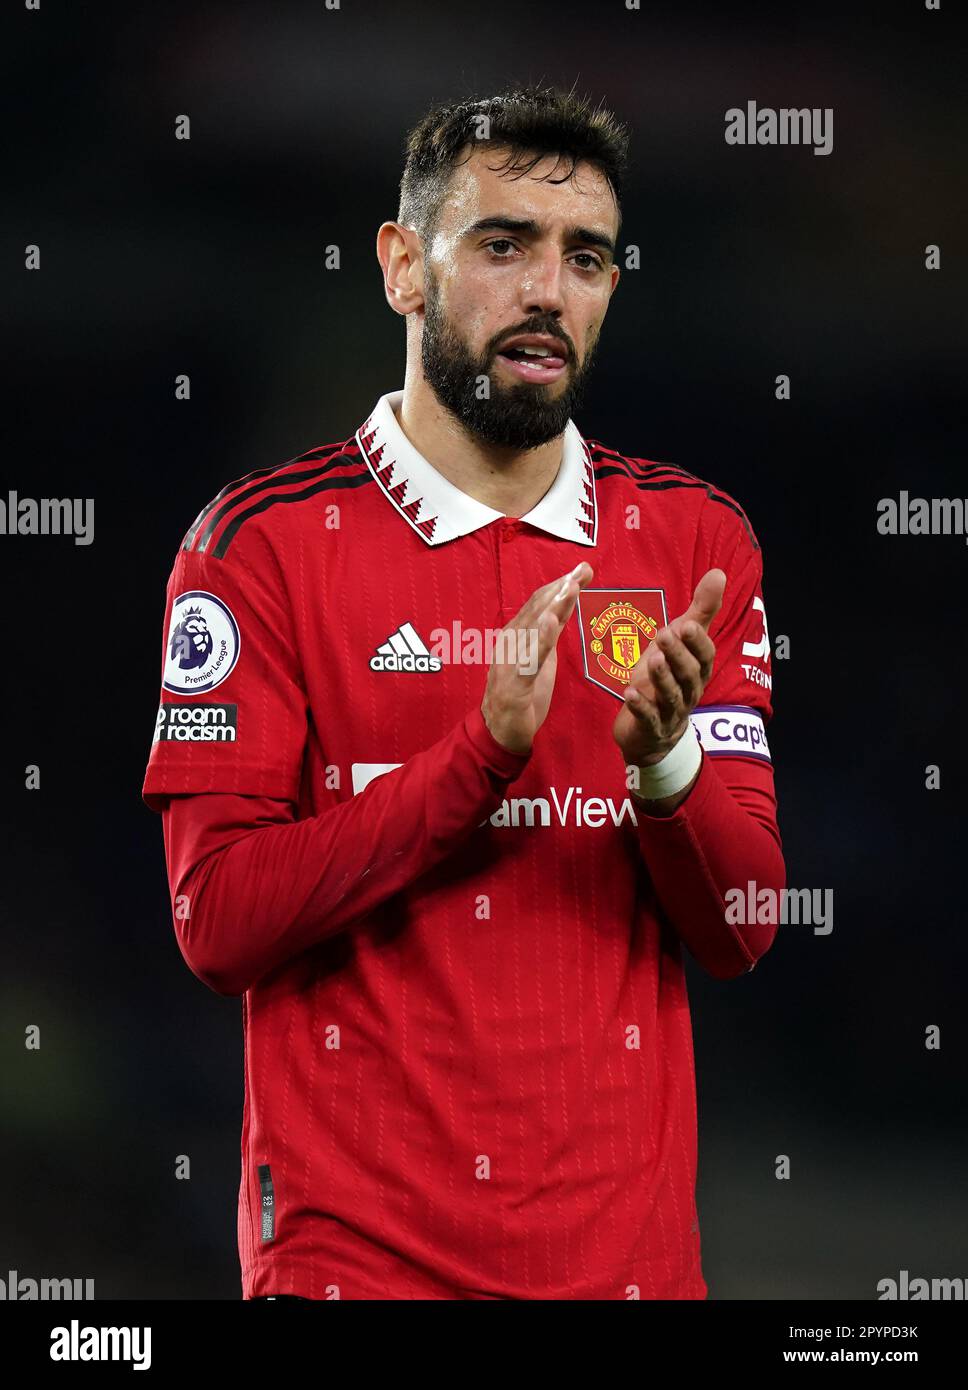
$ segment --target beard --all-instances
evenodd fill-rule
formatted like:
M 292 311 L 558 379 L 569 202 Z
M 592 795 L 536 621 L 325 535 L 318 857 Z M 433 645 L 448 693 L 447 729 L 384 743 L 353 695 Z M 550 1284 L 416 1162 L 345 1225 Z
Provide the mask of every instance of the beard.
M 573 345 L 567 341 L 568 365 L 571 370 L 565 389 L 554 398 L 545 384 L 522 382 L 508 387 L 496 381 L 491 373 L 499 340 L 527 333 L 548 333 L 565 340 L 555 320 L 535 317 L 511 332 L 504 330 L 488 343 L 479 355 L 474 354 L 442 311 L 437 283 L 430 273 L 425 270 L 425 311 L 421 346 L 423 375 L 441 404 L 457 418 L 467 433 L 492 446 L 525 450 L 536 448 L 561 434 L 582 397 L 594 351 L 594 343 L 579 366 L 576 362 Z M 481 379 L 487 378 L 488 394 L 481 399 Z

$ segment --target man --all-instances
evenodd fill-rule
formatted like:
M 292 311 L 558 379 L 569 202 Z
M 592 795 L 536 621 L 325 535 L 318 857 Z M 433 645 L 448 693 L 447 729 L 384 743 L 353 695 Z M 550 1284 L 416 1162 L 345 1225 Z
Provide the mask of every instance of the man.
M 398 221 L 381 226 L 376 244 L 389 305 L 407 321 L 405 388 L 382 396 L 355 436 L 230 483 L 189 528 L 168 585 L 162 700 L 144 795 L 162 813 L 176 932 L 188 966 L 217 993 L 243 996 L 245 1088 L 238 1229 L 244 1298 L 705 1298 L 695 1203 L 696 1123 L 692 1044 L 681 944 L 718 979 L 745 973 L 770 946 L 775 927 L 728 921 L 729 887 L 780 888 L 785 880 L 765 726 L 772 710 L 760 549 L 743 511 L 727 494 L 687 473 L 584 441 L 571 418 L 619 273 L 616 251 L 627 137 L 610 114 L 555 90 L 535 89 L 431 111 L 409 136 Z

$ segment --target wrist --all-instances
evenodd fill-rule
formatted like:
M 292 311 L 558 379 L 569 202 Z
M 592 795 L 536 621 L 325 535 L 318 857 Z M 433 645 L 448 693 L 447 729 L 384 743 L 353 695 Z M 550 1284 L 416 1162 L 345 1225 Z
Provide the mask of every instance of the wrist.
M 494 718 L 490 710 L 483 703 L 479 711 L 482 724 L 490 738 L 505 752 L 514 757 L 521 758 L 530 757 L 533 745 L 533 740 L 525 743 L 518 737 L 499 720 Z
M 644 804 L 659 802 L 684 792 L 695 780 L 702 764 L 702 749 L 691 721 L 677 743 L 661 758 L 648 764 L 636 764 L 634 784 L 631 790 L 634 801 Z
M 513 721 L 503 721 L 494 715 L 493 711 L 485 700 L 479 709 L 484 724 L 491 737 L 506 751 L 517 757 L 528 757 L 532 750 L 533 740 L 522 739 L 519 733 L 515 730 Z

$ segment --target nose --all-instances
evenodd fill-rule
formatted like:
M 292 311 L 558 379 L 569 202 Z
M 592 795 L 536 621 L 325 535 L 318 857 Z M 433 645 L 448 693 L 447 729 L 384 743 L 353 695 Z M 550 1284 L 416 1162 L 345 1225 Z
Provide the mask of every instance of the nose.
M 561 313 L 564 307 L 563 298 L 562 260 L 557 248 L 550 247 L 543 252 L 530 258 L 521 285 L 521 305 L 525 314 L 530 315 L 541 313 Z

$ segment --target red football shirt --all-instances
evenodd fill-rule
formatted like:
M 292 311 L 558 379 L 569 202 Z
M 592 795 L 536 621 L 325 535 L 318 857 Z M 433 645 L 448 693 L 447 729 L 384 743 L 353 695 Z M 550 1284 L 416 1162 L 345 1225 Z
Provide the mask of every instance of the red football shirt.
M 143 793 L 163 815 L 175 930 L 188 965 L 217 992 L 243 995 L 245 1090 L 238 1230 L 244 1296 L 291 1293 L 313 1298 L 705 1298 L 695 1200 L 697 1130 L 691 1030 L 681 947 L 723 980 L 753 968 L 777 929 L 728 921 L 723 898 L 730 887 L 783 887 L 784 873 L 767 739 L 771 680 L 760 549 L 744 512 L 728 494 L 682 470 L 615 453 L 567 427 L 558 478 L 528 515 L 510 520 L 456 489 L 407 441 L 396 419 L 401 392 L 383 396 L 355 437 L 227 485 L 187 532 L 168 586 L 160 710 Z M 671 818 L 650 817 L 631 797 L 612 727 L 631 668 L 658 627 L 687 609 L 697 580 L 714 565 L 728 574 L 724 603 L 710 630 L 717 647 L 715 670 L 692 721 L 704 753 L 698 782 Z M 550 712 L 529 756 L 512 755 L 491 737 L 479 709 L 494 641 L 531 592 L 586 559 L 596 572 L 558 643 L 558 672 Z

